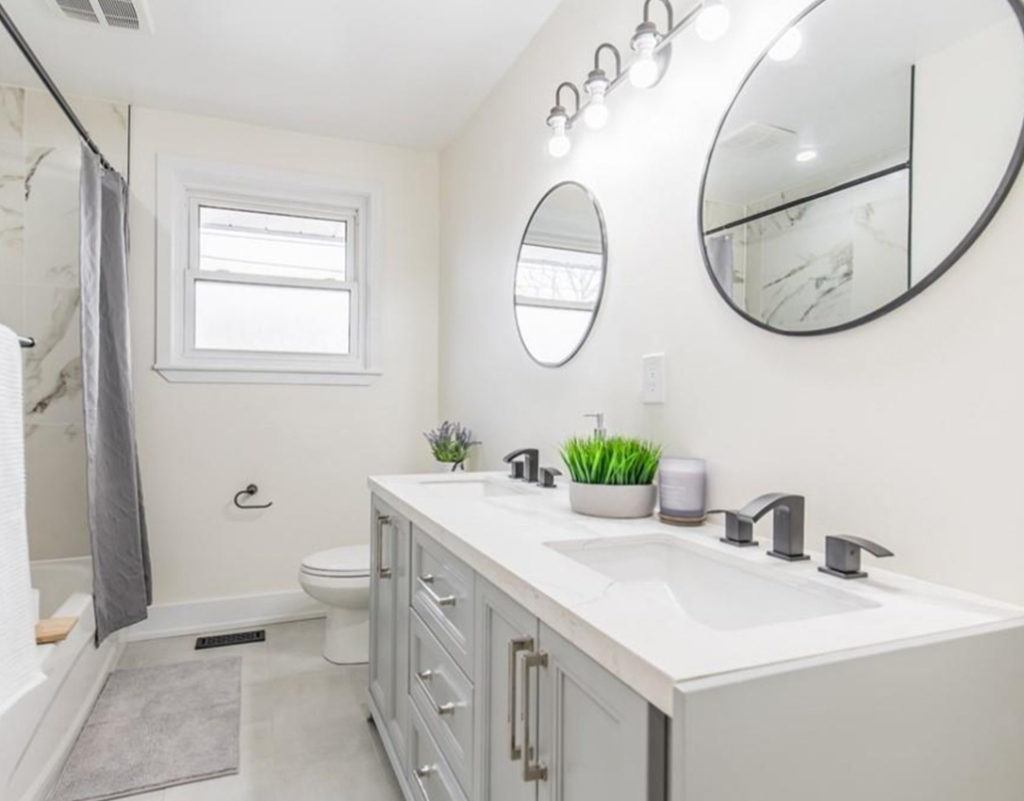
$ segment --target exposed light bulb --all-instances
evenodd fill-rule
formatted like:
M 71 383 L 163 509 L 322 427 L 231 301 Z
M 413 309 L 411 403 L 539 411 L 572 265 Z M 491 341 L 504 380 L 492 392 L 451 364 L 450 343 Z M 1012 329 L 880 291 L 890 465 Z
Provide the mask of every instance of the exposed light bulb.
M 769 51 L 769 57 L 776 62 L 784 62 L 790 60 L 796 56 L 802 48 L 803 44 L 803 35 L 799 28 L 793 27 L 783 35 Z
M 587 106 L 584 111 L 584 121 L 588 128 L 592 130 L 601 130 L 607 123 L 610 116 L 609 110 L 603 95 L 594 97 Z
M 554 116 L 549 120 L 549 124 L 552 130 L 552 135 L 548 143 L 548 151 L 551 156 L 555 158 L 562 158 L 570 152 L 571 148 L 571 141 L 568 136 L 566 130 L 566 119 L 564 115 L 562 116 Z
M 599 130 L 607 124 L 610 115 L 606 100 L 606 96 L 609 86 L 609 82 L 603 71 L 595 69 L 588 78 L 584 87 L 590 99 L 583 112 L 583 119 L 588 128 L 592 130 Z
M 813 161 L 817 159 L 819 154 L 814 148 L 809 148 L 799 152 L 796 156 L 796 161 L 800 163 L 805 163 Z
M 698 36 L 705 41 L 714 42 L 726 34 L 730 25 L 731 16 L 728 7 L 720 0 L 705 0 L 703 7 L 696 20 L 695 26 Z
M 630 80 L 633 86 L 640 88 L 649 88 L 656 84 L 660 76 L 660 68 L 655 59 L 655 48 L 658 42 L 658 36 L 655 32 L 639 31 L 632 40 L 632 46 L 638 57 L 630 68 Z

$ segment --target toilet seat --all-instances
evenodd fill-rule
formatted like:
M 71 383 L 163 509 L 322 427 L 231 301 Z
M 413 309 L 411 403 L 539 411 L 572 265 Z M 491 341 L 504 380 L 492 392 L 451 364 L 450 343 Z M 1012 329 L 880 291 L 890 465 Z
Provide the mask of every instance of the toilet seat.
M 369 548 L 365 545 L 355 545 L 336 548 L 312 554 L 304 558 L 301 565 L 301 572 L 308 575 L 329 578 L 369 578 Z

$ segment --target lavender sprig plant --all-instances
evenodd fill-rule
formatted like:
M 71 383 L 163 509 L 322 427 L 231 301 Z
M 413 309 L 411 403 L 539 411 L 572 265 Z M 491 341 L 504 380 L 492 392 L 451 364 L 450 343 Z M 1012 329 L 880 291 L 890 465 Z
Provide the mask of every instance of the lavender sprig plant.
M 444 421 L 439 427 L 424 434 L 430 445 L 435 461 L 453 464 L 453 471 L 467 459 L 471 448 L 481 443 L 473 439 L 472 431 L 458 422 Z

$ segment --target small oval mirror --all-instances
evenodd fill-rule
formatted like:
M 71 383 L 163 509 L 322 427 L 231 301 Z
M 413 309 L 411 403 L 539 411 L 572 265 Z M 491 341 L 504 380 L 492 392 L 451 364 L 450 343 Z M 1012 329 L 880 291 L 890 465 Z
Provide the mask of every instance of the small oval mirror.
M 553 367 L 564 365 L 579 351 L 592 328 L 602 297 L 607 260 L 606 230 L 602 213 L 592 193 L 578 182 L 565 182 L 555 186 L 544 196 L 532 214 L 522 238 L 517 261 L 514 292 L 515 320 L 520 338 L 529 355 L 542 366 Z
M 862 324 L 894 309 L 930 285 L 969 249 L 996 213 L 1019 172 L 1024 154 L 1024 9 L 1014 0 L 820 0 L 781 35 L 753 68 L 723 120 L 705 172 L 701 208 L 701 231 L 707 268 L 722 297 L 751 323 L 784 334 L 823 334 Z

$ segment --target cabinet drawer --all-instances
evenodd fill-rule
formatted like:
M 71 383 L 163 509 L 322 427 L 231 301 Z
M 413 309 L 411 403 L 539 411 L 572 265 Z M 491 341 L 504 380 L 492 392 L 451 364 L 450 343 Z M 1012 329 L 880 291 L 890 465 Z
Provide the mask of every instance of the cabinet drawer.
M 473 686 L 414 610 L 410 615 L 410 668 L 409 683 L 411 696 L 450 766 L 463 788 L 472 787 L 472 771 L 474 719 Z
M 414 704 L 410 711 L 410 766 L 408 770 L 409 783 L 418 801 L 467 801 L 453 773 L 445 760 L 417 708 Z
M 412 605 L 427 626 L 438 639 L 466 675 L 472 678 L 473 663 L 474 601 L 474 574 L 471 569 L 413 525 Z

